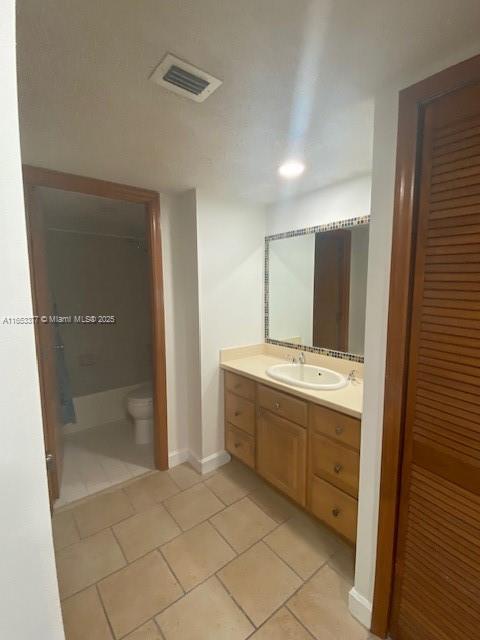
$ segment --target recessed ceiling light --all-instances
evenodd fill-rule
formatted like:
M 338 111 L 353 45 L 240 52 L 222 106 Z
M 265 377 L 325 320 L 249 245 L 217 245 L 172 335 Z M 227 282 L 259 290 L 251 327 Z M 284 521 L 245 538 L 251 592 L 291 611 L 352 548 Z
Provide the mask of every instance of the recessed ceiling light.
M 299 177 L 305 170 L 305 165 L 301 161 L 295 160 L 291 160 L 285 162 L 279 167 L 278 172 L 281 177 L 288 179 Z

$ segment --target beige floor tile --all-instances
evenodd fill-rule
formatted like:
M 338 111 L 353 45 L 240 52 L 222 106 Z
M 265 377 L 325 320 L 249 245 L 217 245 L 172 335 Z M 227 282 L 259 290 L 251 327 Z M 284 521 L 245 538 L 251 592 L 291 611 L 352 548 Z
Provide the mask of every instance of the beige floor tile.
M 62 603 L 62 611 L 64 626 L 66 640 L 112 640 L 112 635 L 101 603 L 99 599 L 97 591 L 95 587 L 90 588 L 75 595 L 69 598 Z
M 249 494 L 249 489 L 247 488 L 237 481 L 221 472 L 219 472 L 204 482 L 206 486 L 212 491 L 227 505 L 231 504 Z
M 126 564 L 123 554 L 111 531 L 108 529 L 60 550 L 56 556 L 59 587 L 61 597 L 65 598 L 91 585 L 122 567 Z
M 106 611 L 115 634 L 116 638 L 120 638 L 138 627 L 168 606 L 184 593 L 158 551 L 154 551 L 100 582 L 98 586 Z
M 162 637 L 158 628 L 154 621 L 150 621 L 144 625 L 124 638 L 124 640 L 162 640 Z
M 162 547 L 162 552 L 185 590 L 188 591 L 217 571 L 233 558 L 235 554 L 231 548 L 216 531 L 210 523 L 205 522 L 191 529 Z
M 239 553 L 245 550 L 274 529 L 278 524 L 268 516 L 255 504 L 248 498 L 243 498 L 212 518 L 211 521 L 214 525 L 233 547 Z
M 181 533 L 180 529 L 171 516 L 162 505 L 158 505 L 131 517 L 114 526 L 113 530 L 123 550 L 128 561 L 134 560 L 162 545 Z
M 164 503 L 168 510 L 179 524 L 183 530 L 189 529 L 212 516 L 219 511 L 224 508 L 224 504 L 206 487 L 202 484 L 197 484 L 191 488 L 167 499 Z
M 134 513 L 133 509 L 126 495 L 120 490 L 107 492 L 94 497 L 73 509 L 73 513 L 81 536 L 83 538 L 98 532 L 128 517 Z
M 128 496 L 136 511 L 141 511 L 149 508 L 159 503 L 169 497 L 179 492 L 179 490 L 177 486 L 170 477 L 167 472 L 156 472 L 140 479 L 124 487 L 124 490 Z
M 243 640 L 254 630 L 247 618 L 229 596 L 216 577 L 212 577 L 160 614 L 156 619 L 166 639 L 167 640 Z
M 312 640 L 312 636 L 295 618 L 285 607 L 278 611 L 255 633 L 251 637 L 252 640 Z
M 202 475 L 195 471 L 189 464 L 185 463 L 177 466 L 173 468 L 168 471 L 169 476 L 173 479 L 180 489 L 184 490 L 189 488 L 202 481 Z
M 55 547 L 57 551 L 80 540 L 80 536 L 71 511 L 66 511 L 53 515 L 52 522 L 53 535 Z
M 223 568 L 218 574 L 228 590 L 256 626 L 260 625 L 296 591 L 302 583 L 299 577 L 262 542 L 260 542 Z
M 354 549 L 343 542 L 339 542 L 340 549 L 329 559 L 328 564 L 347 581 L 350 586 L 352 586 L 354 582 L 355 562 L 355 553 Z
M 305 580 L 312 576 L 339 548 L 336 536 L 319 523 L 315 522 L 307 516 L 303 515 L 287 521 L 266 537 L 264 541 Z
M 225 504 L 229 505 L 246 496 L 253 490 L 260 487 L 263 483 L 255 474 L 251 473 L 243 466 L 234 463 L 230 463 L 218 469 L 214 475 L 204 482 Z
M 288 607 L 316 638 L 324 640 L 366 640 L 369 636 L 369 632 L 352 617 L 348 609 L 348 594 L 349 586 L 343 578 L 327 565 L 326 565 L 294 595 L 292 599 L 287 603 Z
M 268 515 L 278 523 L 282 523 L 294 516 L 302 513 L 301 510 L 284 497 L 278 492 L 267 485 L 268 484 L 264 484 L 249 494 L 249 498 L 253 501 Z

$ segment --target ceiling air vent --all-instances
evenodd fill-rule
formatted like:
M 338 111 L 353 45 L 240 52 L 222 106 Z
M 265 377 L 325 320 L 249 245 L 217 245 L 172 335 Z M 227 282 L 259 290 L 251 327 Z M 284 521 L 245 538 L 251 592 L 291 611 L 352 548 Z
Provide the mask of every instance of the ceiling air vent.
M 222 81 L 184 61 L 177 58 L 171 54 L 167 54 L 151 75 L 150 79 L 161 86 L 177 94 L 188 98 L 197 102 L 202 102 L 218 88 L 222 83 Z

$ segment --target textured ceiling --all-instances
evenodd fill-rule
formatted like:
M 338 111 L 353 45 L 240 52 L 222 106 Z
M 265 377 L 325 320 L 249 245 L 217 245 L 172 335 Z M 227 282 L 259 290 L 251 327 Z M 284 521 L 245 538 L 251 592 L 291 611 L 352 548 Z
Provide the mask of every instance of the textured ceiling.
M 480 13 L 479 0 L 361 0 L 100 0 L 18 0 L 18 69 L 23 161 L 38 165 L 173 192 L 195 187 L 206 188 L 258 202 L 272 202 L 282 197 L 284 187 L 275 172 L 282 160 L 292 154 L 304 157 L 308 168 L 294 189 L 306 191 L 371 170 L 373 96 L 377 88 L 405 68 L 427 63 L 477 36 Z M 224 84 L 205 103 L 198 104 L 177 96 L 150 82 L 147 78 L 166 52 L 171 52 L 222 79 Z

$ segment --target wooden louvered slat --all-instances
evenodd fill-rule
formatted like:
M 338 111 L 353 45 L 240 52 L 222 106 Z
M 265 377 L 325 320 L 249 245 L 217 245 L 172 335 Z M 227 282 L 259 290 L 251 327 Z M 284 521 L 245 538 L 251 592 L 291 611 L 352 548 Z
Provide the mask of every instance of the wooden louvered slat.
M 447 139 L 440 142 L 440 141 L 433 145 L 433 150 L 432 157 L 435 159 L 440 158 L 445 155 L 453 152 L 471 148 L 480 145 L 480 133 L 468 132 L 470 134 L 462 137 L 458 137 L 455 139 Z
M 456 107 L 457 93 L 426 107 L 425 114 L 412 313 L 405 426 L 405 473 L 400 506 L 400 525 L 393 606 L 393 637 L 397 640 L 448 640 L 480 638 L 480 87 L 466 90 L 470 98 L 467 105 L 479 104 L 476 109 L 469 106 L 460 122 L 462 110 Z
M 441 190 L 443 188 L 448 188 L 448 186 L 451 181 L 462 180 L 466 180 L 467 185 L 476 181 L 480 175 L 480 160 L 478 163 L 474 163 L 470 166 L 453 169 L 449 171 L 440 172 L 435 175 L 432 174 L 431 183 L 432 192 L 433 191 Z

